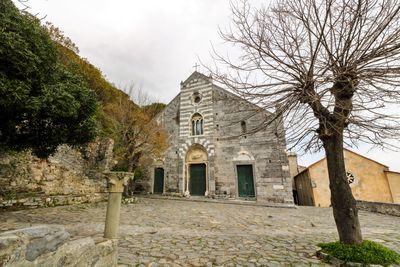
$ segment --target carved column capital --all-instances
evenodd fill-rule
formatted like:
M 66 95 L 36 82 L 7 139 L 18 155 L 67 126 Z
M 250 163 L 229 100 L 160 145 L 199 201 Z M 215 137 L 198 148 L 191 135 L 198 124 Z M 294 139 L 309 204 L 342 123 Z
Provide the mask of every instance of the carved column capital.
M 129 179 L 133 179 L 134 175 L 134 173 L 124 172 L 104 172 L 105 177 L 106 176 L 108 184 L 108 188 L 110 193 L 121 193 L 124 191 L 124 187 L 128 184 Z

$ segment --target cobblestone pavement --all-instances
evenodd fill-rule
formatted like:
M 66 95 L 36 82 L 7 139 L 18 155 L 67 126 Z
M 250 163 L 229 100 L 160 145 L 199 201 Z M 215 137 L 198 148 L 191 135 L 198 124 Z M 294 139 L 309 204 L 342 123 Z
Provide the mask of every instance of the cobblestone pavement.
M 198 202 L 141 198 L 137 204 L 124 205 L 121 212 L 121 220 L 119 250 L 119 265 L 124 266 L 324 266 L 314 255 L 317 243 L 336 240 L 337 236 L 331 209 L 325 208 L 301 207 L 294 209 Z M 51 224 L 64 224 L 74 238 L 89 236 L 100 240 L 104 225 L 106 202 L 86 205 L 70 206 L 0 213 L 0 231 L 46 223 Z M 374 240 L 400 252 L 400 218 L 360 211 L 360 218 L 365 239 Z

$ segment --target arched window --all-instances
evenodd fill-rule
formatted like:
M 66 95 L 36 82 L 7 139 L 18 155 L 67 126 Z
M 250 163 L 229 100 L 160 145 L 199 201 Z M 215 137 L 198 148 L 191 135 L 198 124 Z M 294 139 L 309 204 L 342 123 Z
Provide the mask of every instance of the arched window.
M 192 131 L 192 135 L 202 135 L 203 133 L 203 117 L 199 114 L 197 113 L 193 115 L 191 121 Z

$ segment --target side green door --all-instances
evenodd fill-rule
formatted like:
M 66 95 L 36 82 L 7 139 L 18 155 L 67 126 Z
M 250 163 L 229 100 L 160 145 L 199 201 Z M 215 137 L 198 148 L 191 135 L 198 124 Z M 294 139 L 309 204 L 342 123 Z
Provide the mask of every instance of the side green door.
M 238 189 L 239 197 L 255 197 L 253 171 L 252 165 L 237 165 L 238 185 Z
M 204 196 L 206 191 L 206 165 L 204 164 L 191 164 L 190 167 L 190 194 L 196 196 Z
M 156 168 L 155 170 L 154 187 L 154 193 L 157 194 L 161 194 L 163 193 L 164 183 L 164 169 L 162 168 Z

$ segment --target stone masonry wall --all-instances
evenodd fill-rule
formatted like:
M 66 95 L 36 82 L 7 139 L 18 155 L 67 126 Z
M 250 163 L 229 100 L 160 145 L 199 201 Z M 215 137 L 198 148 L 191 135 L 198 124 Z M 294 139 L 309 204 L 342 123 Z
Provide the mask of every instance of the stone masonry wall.
M 180 166 L 182 166 L 182 171 L 179 172 L 180 190 L 182 190 L 188 185 L 189 173 L 187 158 L 187 154 L 194 145 L 199 145 L 206 151 L 208 159 L 207 174 L 209 185 L 206 191 L 210 197 L 215 194 L 214 163 L 214 155 L 213 130 L 214 126 L 213 115 L 213 94 L 212 79 L 199 73 L 194 73 L 183 83 L 181 83 L 180 104 L 180 122 L 179 145 L 179 150 Z M 192 117 L 196 114 L 201 114 L 203 121 L 203 134 L 199 135 L 192 135 Z M 195 100 L 195 94 L 200 96 L 200 102 L 196 103 Z
M 166 130 L 168 134 L 169 138 L 169 147 L 166 152 L 164 157 L 164 161 L 159 163 L 159 165 L 163 165 L 165 172 L 165 180 L 164 182 L 165 188 L 164 192 L 169 193 L 175 192 L 175 193 L 179 191 L 179 171 L 182 170 L 182 166 L 179 165 L 177 161 L 178 157 L 179 142 L 179 138 L 180 104 L 180 95 L 178 95 L 166 108 L 162 114 L 162 125 Z M 152 170 L 151 177 L 154 177 L 154 167 Z M 150 189 L 149 192 L 153 192 Z M 152 181 L 154 179 L 149 179 Z
M 103 200 L 106 196 L 106 181 L 103 177 L 102 173 L 110 168 L 112 163 L 112 156 L 113 142 L 110 138 L 103 140 L 99 140 L 86 146 L 79 151 L 71 148 L 65 145 L 60 146 L 57 152 L 47 160 L 42 160 L 35 157 L 28 152 L 16 153 L 0 154 L 0 208 L 13 209 L 28 207 L 49 206 L 87 202 L 93 202 Z
M 292 188 L 291 178 L 289 173 L 288 160 L 286 152 L 286 145 L 283 132 L 283 126 L 278 124 L 272 124 L 265 128 L 251 134 L 246 133 L 251 131 L 259 126 L 267 114 L 256 109 L 256 107 L 248 102 L 216 87 L 214 90 L 214 114 L 215 128 L 214 143 L 216 144 L 215 155 L 216 155 L 215 168 L 216 191 L 217 195 L 226 195 L 232 197 L 237 197 L 237 182 L 236 165 L 243 164 L 249 164 L 253 165 L 256 197 L 260 201 L 293 203 Z
M 363 201 L 357 200 L 357 208 L 360 210 L 368 211 L 373 212 L 385 214 L 389 215 L 398 216 L 400 217 L 400 204 L 387 203 L 373 202 Z
M 211 78 L 195 71 L 186 81 L 181 83 L 181 93 L 171 101 L 157 119 L 169 134 L 169 147 L 163 159 L 155 159 L 154 163 L 150 168 L 147 176 L 150 192 L 152 192 L 154 177 L 154 168 L 160 167 L 164 169 L 164 194 L 185 194 L 190 193 L 187 187 L 190 182 L 190 163 L 188 157 L 192 149 L 196 147 L 206 152 L 207 156 L 206 190 L 205 195 L 218 198 L 238 198 L 237 165 L 253 165 L 256 200 L 280 203 L 293 203 L 292 185 L 286 151 L 286 144 L 283 123 L 273 123 L 262 129 L 258 129 L 254 134 L 247 133 L 260 126 L 266 116 L 272 115 L 247 101 L 213 84 Z M 203 134 L 197 135 L 192 135 L 191 122 L 192 117 L 198 114 L 203 118 Z M 246 123 L 244 130 L 242 121 Z
M 8 267 L 15 266 L 25 267 L 38 266 L 44 267 L 63 266 L 79 266 L 110 267 L 117 266 L 117 240 L 102 240 L 96 243 L 91 237 L 72 240 L 69 239 L 70 235 L 61 225 L 41 225 L 33 227 L 11 231 L 4 232 L 0 234 L 0 266 Z

